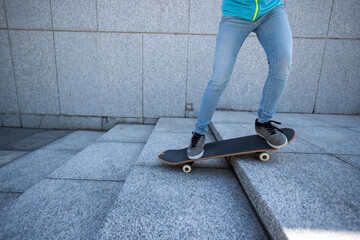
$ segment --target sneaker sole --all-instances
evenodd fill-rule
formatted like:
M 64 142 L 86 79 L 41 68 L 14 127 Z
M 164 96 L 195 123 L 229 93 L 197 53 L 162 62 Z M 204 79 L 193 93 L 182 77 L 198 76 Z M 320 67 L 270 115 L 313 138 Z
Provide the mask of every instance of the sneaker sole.
M 287 146 L 288 142 L 286 139 L 286 141 L 283 145 L 277 146 L 273 145 L 266 140 L 266 138 L 259 133 L 257 131 L 257 135 L 259 135 L 261 137 L 265 139 L 268 144 L 269 145 L 273 148 L 278 149 L 276 150 L 284 148 Z
M 193 156 L 190 157 L 189 155 L 188 158 L 193 160 L 196 159 L 201 158 L 203 155 L 204 151 L 203 150 L 200 154 Z

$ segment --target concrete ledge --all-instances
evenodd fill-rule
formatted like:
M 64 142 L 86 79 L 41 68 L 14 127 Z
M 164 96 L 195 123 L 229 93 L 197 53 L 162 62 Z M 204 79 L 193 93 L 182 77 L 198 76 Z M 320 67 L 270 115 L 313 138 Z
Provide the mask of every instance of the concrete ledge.
M 359 175 L 357 171 L 349 165 L 340 163 L 337 159 L 326 155 L 310 155 L 273 153 L 271 162 L 262 163 L 248 157 L 232 158 L 231 163 L 249 198 L 266 228 L 274 239 L 303 239 L 303 233 L 311 239 L 356 239 L 359 235 L 359 199 L 355 184 L 358 184 Z M 348 181 L 342 178 L 335 173 L 351 171 Z M 341 169 L 336 169 L 332 172 L 328 170 L 337 164 L 342 164 Z M 306 168 L 311 166 L 310 162 L 315 162 L 316 167 L 312 166 L 312 171 Z M 315 175 L 323 170 L 323 176 Z
M 1 126 L 6 127 L 21 127 L 21 125 L 20 114 L 10 113 L 2 113 L 1 115 L 0 113 L 1 119 Z
M 106 131 L 110 129 L 118 124 L 132 124 L 155 125 L 159 118 L 136 117 L 121 117 L 101 116 L 79 115 L 50 114 L 43 114 L 11 113 L 0 113 L 0 127 L 15 127 L 30 128 L 51 129 L 55 129 L 98 130 Z
M 360 158 L 356 141 L 360 136 L 355 130 L 351 134 L 356 139 L 352 142 L 344 135 L 349 135 L 349 128 L 358 128 L 360 124 L 357 120 L 359 116 L 336 116 L 336 122 L 334 116 L 293 114 L 281 114 L 281 116 L 275 116 L 275 120 L 279 117 L 296 130 L 298 134 L 294 141 L 285 149 L 270 153 L 271 159 L 265 163 L 258 161 L 254 155 L 243 155 L 232 157 L 230 161 L 254 208 L 273 239 L 358 239 L 360 235 L 360 193 L 358 187 L 360 183 L 360 174 L 358 164 Z M 218 140 L 226 139 L 255 133 L 253 124 L 247 124 L 233 118 L 234 112 L 217 111 L 215 120 L 210 126 Z M 346 123 L 342 128 L 337 122 Z M 348 156 L 340 154 L 348 151 Z M 322 140 L 315 137 L 322 136 Z

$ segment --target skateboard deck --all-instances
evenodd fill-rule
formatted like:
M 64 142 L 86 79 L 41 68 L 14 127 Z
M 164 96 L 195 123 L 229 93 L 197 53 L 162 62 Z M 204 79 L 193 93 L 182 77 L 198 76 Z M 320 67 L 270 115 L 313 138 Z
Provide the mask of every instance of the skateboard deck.
M 269 160 L 270 156 L 267 152 L 278 150 L 268 145 L 265 139 L 257 135 L 251 135 L 242 137 L 228 139 L 216 142 L 206 143 L 204 147 L 204 154 L 201 158 L 197 159 L 189 159 L 187 156 L 187 147 L 182 149 L 173 149 L 167 150 L 161 153 L 158 157 L 159 160 L 167 164 L 176 165 L 185 164 L 183 168 L 183 172 L 191 172 L 191 164 L 196 161 L 204 160 L 208 159 L 238 155 L 252 153 L 260 153 L 259 158 L 260 160 L 265 161 Z M 290 128 L 281 129 L 288 140 L 288 144 L 293 140 L 296 134 L 294 130 Z

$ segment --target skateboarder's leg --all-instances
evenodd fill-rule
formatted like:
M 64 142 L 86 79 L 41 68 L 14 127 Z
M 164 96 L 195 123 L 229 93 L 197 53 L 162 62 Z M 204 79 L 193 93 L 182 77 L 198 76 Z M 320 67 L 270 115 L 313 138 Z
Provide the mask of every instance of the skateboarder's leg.
M 210 122 L 219 100 L 222 93 L 225 89 L 229 82 L 238 53 L 241 46 L 246 38 L 252 30 L 252 22 L 233 16 L 223 16 L 219 25 L 218 34 L 216 40 L 216 46 L 214 60 L 213 71 L 212 76 L 203 94 L 200 109 L 197 118 L 196 126 L 194 132 L 204 135 L 207 133 Z
M 290 27 L 285 9 L 281 6 L 275 8 L 257 20 L 259 25 L 255 28 L 254 32 L 256 32 L 258 38 L 266 53 L 269 65 L 269 73 L 263 89 L 261 102 L 258 111 L 258 122 L 264 122 L 269 121 L 273 116 L 276 111 L 278 102 L 285 88 L 291 70 L 292 56 L 292 36 Z
M 276 111 L 278 102 L 284 90 L 291 70 L 292 56 L 292 36 L 286 12 L 282 5 L 273 9 L 264 15 L 256 22 L 255 31 L 260 42 L 266 53 L 269 65 L 269 73 L 263 89 L 261 102 L 258 112 L 258 118 L 255 123 L 255 129 L 258 135 L 259 135 L 266 139 L 269 145 L 277 149 L 285 147 L 287 144 L 286 136 L 276 127 L 271 124 L 270 120 Z

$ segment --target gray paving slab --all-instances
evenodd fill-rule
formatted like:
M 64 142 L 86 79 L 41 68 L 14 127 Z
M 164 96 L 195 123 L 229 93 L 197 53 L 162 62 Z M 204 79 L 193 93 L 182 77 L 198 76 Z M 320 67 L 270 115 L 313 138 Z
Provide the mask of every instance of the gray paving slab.
M 315 113 L 350 114 L 359 114 L 359 98 L 360 86 L 358 83 L 360 77 L 360 73 L 358 70 L 360 67 L 360 61 L 358 61 L 360 53 L 360 41 L 356 40 L 339 40 L 328 39 L 327 41 L 323 59 L 321 75 L 316 100 Z M 345 94 L 338 94 L 340 93 L 347 93 Z
M 0 27 L 2 28 L 6 28 L 7 26 L 5 12 L 5 8 L 4 3 L 2 0 L 0 3 Z
M 47 176 L 56 169 L 74 156 L 75 152 L 68 151 L 48 150 L 43 150 L 39 149 L 15 160 L 0 168 L 0 191 L 23 192 Z
M 136 162 L 136 160 L 144 145 L 143 143 L 126 143 L 104 142 L 96 142 L 83 150 L 65 164 L 53 172 L 50 176 L 52 178 L 88 179 L 124 181 Z
M 29 1 L 17 0 L 4 0 L 5 2 L 8 25 L 9 28 L 44 29 L 52 29 L 51 12 L 50 1 L 38 0 Z
M 122 191 L 107 219 L 104 227 L 101 232 L 101 239 L 117 239 L 121 238 L 134 239 L 138 238 L 147 239 L 200 239 L 267 239 L 267 236 L 232 171 L 225 169 L 198 169 L 190 174 L 185 174 L 177 169 L 157 167 L 150 167 L 136 166 L 124 184 Z
M 334 197 L 342 198 L 345 203 L 346 201 L 350 205 L 355 206 L 360 212 L 360 173 L 359 169 L 335 157 L 328 155 L 318 155 L 302 156 L 291 155 L 286 157 L 286 161 L 294 163 L 298 166 L 300 173 L 304 170 L 307 176 L 313 180 L 322 184 L 326 188 L 330 191 L 334 193 Z
M 257 117 L 257 113 L 253 112 L 249 112 L 231 111 L 224 111 L 216 110 L 213 115 L 211 122 L 216 123 L 239 123 L 254 124 Z
M 0 112 L 18 112 L 18 106 L 16 89 L 15 82 L 14 73 L 12 63 L 8 31 L 6 30 L 0 30 L 0 53 L 1 57 L 0 68 Z M 3 2 L 0 2 L 0 27 L 1 25 L 1 7 L 3 4 Z
M 348 155 L 342 154 L 344 155 L 336 155 L 336 156 L 349 163 L 356 167 L 360 168 L 360 155 Z
M 64 0 L 56 0 L 51 2 L 52 13 L 53 23 L 54 29 L 61 30 L 97 30 L 97 12 L 96 6 L 97 2 L 94 0 L 82 0 L 78 1 Z
M 100 105 L 103 110 L 102 116 L 107 116 L 138 117 L 142 117 L 142 87 L 138 87 L 142 85 L 142 34 L 113 34 L 103 33 L 98 36 L 100 46 L 98 56 L 99 62 L 96 63 L 98 67 L 98 79 L 100 79 L 99 85 L 96 85 L 101 91 L 102 96 L 108 96 L 101 99 Z M 103 87 L 102 81 L 107 83 L 107 87 Z M 93 51 L 90 47 L 89 51 Z M 123 107 L 125 106 L 132 106 L 130 107 Z
M 143 31 L 150 32 L 161 32 L 186 33 L 188 32 L 189 18 L 189 8 L 190 2 L 186 1 L 167 1 L 150 0 L 146 1 L 142 1 L 141 6 L 142 15 Z
M 281 127 L 289 127 L 291 128 L 297 126 L 320 126 L 333 127 L 336 125 L 332 122 L 325 122 L 321 120 L 323 119 L 316 117 L 320 115 L 318 114 L 306 114 L 286 113 L 275 113 L 273 119 L 273 120 L 281 122 L 280 128 Z
M 106 0 L 104 1 L 98 1 L 97 9 L 98 15 L 98 20 L 99 30 L 104 31 L 130 31 L 139 32 L 143 31 L 142 7 L 139 12 L 139 7 L 142 1 L 116 1 Z
M 253 124 L 220 123 L 213 123 L 212 128 L 215 136 L 220 136 L 219 140 L 239 137 L 243 136 L 254 135 L 256 134 Z M 277 151 L 286 152 L 310 153 L 326 153 L 326 151 L 318 147 L 314 144 L 307 142 L 304 135 L 304 139 L 300 138 L 302 137 L 301 133 L 298 133 L 297 130 L 302 128 L 302 126 L 291 126 L 296 132 L 296 136 L 294 140 L 285 148 Z
M 157 122 L 159 118 L 143 118 L 143 124 L 156 125 Z
M 20 114 L 16 113 L 4 113 L 6 114 L 1 114 L 2 122 L 2 126 L 5 127 L 21 127 L 21 125 Z
M 54 32 L 55 39 L 57 71 L 59 86 L 61 108 L 62 114 L 72 115 L 126 117 L 142 117 L 142 87 L 137 87 L 142 85 L 142 34 L 125 33 L 121 34 L 117 33 L 75 32 Z
M 179 149 L 188 147 L 190 142 L 191 137 L 191 133 L 174 133 L 156 132 L 154 131 L 149 138 L 144 148 L 138 158 L 136 162 L 137 165 L 165 166 L 169 166 L 162 162 L 158 159 L 158 155 L 162 152 L 169 149 Z M 194 168 L 199 167 L 224 168 L 229 168 L 230 166 L 225 158 L 218 158 L 214 159 L 206 160 L 195 162 L 193 166 Z M 208 133 L 206 136 L 206 143 L 216 141 L 212 135 Z M 174 166 L 180 171 L 181 171 L 181 166 Z M 173 165 L 168 167 L 174 167 Z
M 21 113 L 42 114 L 60 114 L 57 80 L 57 69 L 55 63 L 55 57 L 53 33 L 49 31 L 27 31 L 9 30 L 13 62 L 16 78 L 17 94 Z M 29 10 L 30 15 L 36 15 L 33 10 Z M 37 0 L 33 2 L 39 2 Z
M 360 31 L 358 26 L 360 25 L 360 6 L 357 0 L 335 0 L 330 22 L 328 37 L 341 38 L 360 38 Z
M 281 125 L 278 125 L 282 128 L 284 127 L 301 126 L 334 126 L 334 122 L 324 122 L 320 114 L 311 114 L 289 113 L 282 113 L 278 112 L 274 114 L 272 121 L 273 120 L 281 122 Z M 249 124 L 254 124 L 257 117 L 257 112 L 248 112 L 232 111 L 216 110 L 213 115 L 212 120 L 213 123 L 231 123 L 238 124 L 242 123 Z M 351 116 L 348 120 L 345 115 L 340 115 L 349 121 L 354 122 L 356 119 L 356 117 L 350 121 Z M 339 115 L 330 115 L 333 116 L 341 116 Z
M 28 153 L 28 151 L 12 151 L 0 150 L 0 167 L 15 159 Z
M 120 123 L 123 124 L 150 124 L 154 125 L 157 123 L 147 123 L 143 122 L 143 118 L 141 117 L 134 118 L 118 117 L 105 117 L 107 118 L 102 118 L 102 130 L 106 130 L 105 131 L 109 130 L 115 126 Z
M 83 149 L 89 145 L 94 142 L 104 134 L 106 132 L 100 131 L 86 131 L 80 130 L 69 134 L 49 144 L 42 148 L 43 149 L 64 150 L 68 150 L 79 151 Z
M 78 129 L 91 130 L 101 130 L 101 124 L 102 118 L 100 117 L 79 116 L 65 116 L 61 115 L 60 118 L 60 125 L 62 128 L 69 129 L 73 129 L 80 130 Z
M 21 121 L 22 127 L 27 128 L 35 128 L 54 129 L 64 129 L 64 127 L 61 127 L 60 120 L 60 115 L 46 115 L 28 114 L 21 114 Z
M 325 46 L 325 39 L 294 38 L 293 43 L 292 61 L 291 70 L 285 89 L 281 96 L 279 103 L 276 111 L 285 112 L 312 113 L 314 106 L 318 87 L 318 83 L 320 76 L 323 58 L 323 54 Z M 305 4 L 302 1 L 301 5 L 303 4 L 308 8 L 310 7 L 309 3 Z M 295 14 L 298 14 L 297 11 L 301 11 L 301 7 L 295 10 Z M 307 21 L 310 19 L 301 17 L 301 20 Z M 322 19 L 327 23 L 329 19 Z M 320 0 L 319 2 L 323 3 L 324 1 Z M 331 2 L 331 0 L 326 0 L 327 2 Z M 317 24 L 311 24 L 312 27 Z M 306 2 L 311 2 L 308 0 L 304 1 Z M 263 85 L 260 85 L 262 90 Z M 320 5 L 315 6 L 314 9 Z M 291 25 L 293 31 L 293 25 Z M 256 93 L 260 95 L 260 92 Z M 314 16 L 309 16 L 310 18 Z
M 185 103 L 186 81 L 183 80 L 186 79 L 187 60 L 187 48 L 188 36 L 186 35 L 160 34 L 143 34 L 143 111 L 144 117 L 158 118 L 162 116 L 177 117 L 185 117 Z
M 359 235 L 357 232 L 345 231 L 331 231 L 319 230 L 299 229 L 290 229 L 287 231 L 287 235 L 289 239 L 307 239 L 328 240 L 355 240 L 359 239 Z M 316 232 L 316 235 L 313 233 Z
M 3 149 L 5 145 L 7 145 L 36 134 L 46 132 L 46 130 L 42 129 L 35 129 L 19 128 L 5 127 L 1 127 L 0 130 L 0 147 Z
M 214 58 L 214 54 L 216 45 L 216 36 L 206 35 L 189 35 L 188 52 L 188 69 L 186 91 L 186 101 L 187 105 L 186 116 L 189 117 L 197 117 L 200 108 L 201 100 L 203 94 L 208 82 L 211 77 Z M 207 21 L 197 21 L 198 26 L 209 23 Z M 191 16 L 190 24 L 191 26 L 195 22 Z M 215 5 L 210 4 L 206 4 L 209 8 Z M 202 12 L 203 8 L 197 10 Z M 192 5 L 197 3 L 191 2 L 191 6 Z M 215 17 L 211 20 L 215 22 Z M 192 14 L 193 10 L 189 12 Z M 201 17 L 202 16 L 197 16 L 196 18 Z M 213 24 L 212 27 L 216 27 Z M 201 1 L 196 1 L 199 3 Z M 218 24 L 216 26 L 218 29 Z
M 108 212 L 113 204 L 123 184 L 122 182 L 79 181 L 44 179 L 19 197 L 10 204 L 3 208 L 0 214 L 0 239 L 98 239 L 98 232 L 101 228 Z
M 222 13 L 221 9 L 222 1 L 220 0 L 202 0 L 198 1 L 190 1 L 190 8 L 189 33 L 194 33 L 217 34 L 218 29 L 221 18 Z
M 357 128 L 348 128 L 356 132 L 360 132 L 360 127 L 355 127 Z
M 326 37 L 329 23 L 330 16 L 332 8 L 332 0 L 319 0 L 316 5 L 312 4 L 312 0 L 295 1 L 297 0 L 286 0 L 286 8 L 293 36 L 298 37 Z M 307 15 L 309 17 L 303 17 Z
M 358 143 L 360 140 L 360 133 L 349 130 L 345 128 L 333 127 L 318 127 L 305 126 L 296 129 L 297 133 L 297 137 L 302 139 L 326 151 L 333 154 L 360 154 L 360 149 Z
M 195 125 L 197 120 L 194 118 L 172 118 L 160 117 L 154 129 L 154 132 L 173 133 L 191 133 L 195 129 Z
M 339 126 L 353 128 L 359 128 L 360 126 L 360 115 L 343 115 L 323 114 L 307 114 L 304 116 L 307 116 L 313 119 L 321 120 L 322 121 L 333 124 Z
M 107 0 L 105 1 L 100 1 L 97 6 L 98 14 L 99 30 L 111 31 L 140 32 L 165 32 L 186 33 L 188 32 L 189 10 L 189 2 L 185 1 L 170 2 L 166 1 L 138 1 L 125 2 L 123 1 L 111 1 Z
M 40 132 L 18 140 L 10 143 L 3 146 L 1 147 L 7 150 L 12 150 L 29 151 L 37 149 L 54 141 L 69 134 L 71 132 L 68 130 L 46 130 Z
M 254 157 L 250 157 L 246 155 L 231 158 L 231 162 L 237 174 L 259 215 L 263 222 L 274 239 L 297 239 L 304 236 L 319 239 L 355 239 L 359 230 L 360 203 L 360 193 L 357 186 L 360 182 L 360 173 L 357 166 L 347 162 L 357 161 L 352 157 L 358 155 L 343 155 L 335 157 L 323 151 L 332 148 L 341 141 L 339 148 L 345 146 L 346 151 L 356 148 L 346 136 L 349 132 L 343 133 L 342 131 L 351 131 L 344 128 L 339 128 L 332 122 L 326 122 L 322 119 L 311 118 L 318 115 L 299 115 L 299 121 L 302 125 L 293 126 L 297 131 L 297 136 L 287 148 L 271 153 L 271 161 L 264 163 L 259 161 Z M 231 123 L 225 124 L 214 122 L 212 126 L 214 133 L 222 138 L 231 138 L 238 134 L 246 135 L 253 130 L 253 125 Z M 280 114 L 280 119 L 295 124 L 296 114 Z M 319 148 L 315 147 L 315 142 L 325 142 Z M 314 126 L 310 124 L 314 121 Z
M 26 128 L 40 128 L 40 126 L 43 116 L 38 114 L 21 114 L 21 122 L 23 127 Z
M 129 124 L 118 124 L 112 128 L 97 140 L 98 141 L 123 142 L 139 142 L 146 143 L 146 142 L 154 128 L 154 125 Z
M 216 36 L 198 35 L 189 35 L 188 58 L 188 69 L 186 89 L 186 101 L 187 105 L 186 116 L 189 117 L 196 117 L 200 109 L 201 99 L 208 82 L 210 79 L 212 72 L 211 72 L 214 60 L 214 55 L 216 43 Z M 202 25 L 208 23 L 201 21 L 197 24 Z M 210 7 L 214 5 L 206 4 Z M 191 14 L 194 11 L 190 11 L 190 15 Z M 191 5 L 195 3 L 192 1 Z M 197 11 L 201 11 L 200 9 Z M 190 16 L 190 20 L 192 17 Z M 214 21 L 215 19 L 211 20 Z M 192 20 L 189 21 L 193 22 Z
M 354 239 L 358 235 L 360 223 L 359 198 L 358 188 L 353 186 L 359 185 L 359 173 L 350 166 L 328 155 L 278 153 L 273 159 L 265 164 L 258 161 L 246 159 L 232 158 L 232 163 L 239 178 L 261 219 L 274 239 L 299 239 L 305 234 L 314 239 L 319 239 L 325 235 L 335 239 L 333 235 L 341 235 L 340 239 Z M 345 188 L 352 185 L 352 189 L 340 190 L 341 186 Z M 345 174 L 351 172 L 352 176 L 339 174 L 339 170 Z M 349 195 L 344 198 L 346 190 Z M 336 165 L 337 169 L 329 170 Z M 350 195 L 357 196 L 353 200 Z M 338 169 L 340 164 L 344 169 Z
M 7 205 L 17 198 L 21 193 L 2 192 L 0 192 L 0 209 Z

